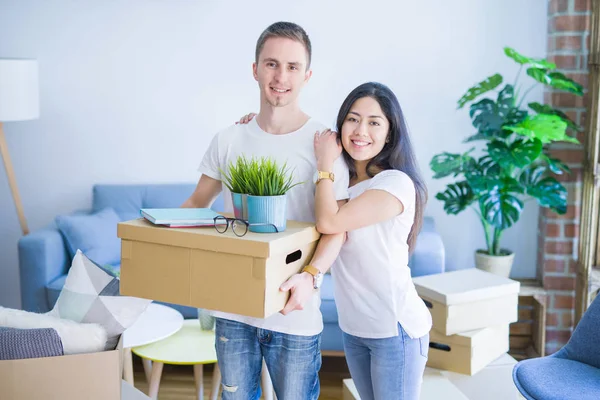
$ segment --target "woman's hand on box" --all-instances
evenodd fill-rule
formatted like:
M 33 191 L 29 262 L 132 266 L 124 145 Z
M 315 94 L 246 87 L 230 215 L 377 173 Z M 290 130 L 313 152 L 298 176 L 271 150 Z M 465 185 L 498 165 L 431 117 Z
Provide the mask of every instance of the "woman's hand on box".
M 250 113 L 246 115 L 242 116 L 238 122 L 235 122 L 235 124 L 247 124 L 258 114 L 254 113 Z
M 280 311 L 281 314 L 286 315 L 296 310 L 303 310 L 304 306 L 314 293 L 313 278 L 309 273 L 303 271 L 303 273 L 292 275 L 285 283 L 281 285 L 280 290 L 284 292 L 290 291 L 290 296 L 283 310 Z

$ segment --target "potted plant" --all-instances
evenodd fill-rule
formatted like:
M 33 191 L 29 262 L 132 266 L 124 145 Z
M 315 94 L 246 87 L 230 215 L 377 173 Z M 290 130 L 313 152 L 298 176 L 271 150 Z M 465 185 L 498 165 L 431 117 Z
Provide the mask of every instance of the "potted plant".
M 500 89 L 504 78 L 498 73 L 470 88 L 458 102 L 458 109 L 471 102 L 469 115 L 477 132 L 463 141 L 482 143 L 479 148 L 474 147 L 461 154 L 445 152 L 435 155 L 429 164 L 436 179 L 452 176 L 456 181 L 448 185 L 443 192 L 437 193 L 436 198 L 444 203 L 445 213 L 456 215 L 470 207 L 477 213 L 482 224 L 487 248 L 475 251 L 476 267 L 508 277 L 515 253 L 500 246 L 503 232 L 518 221 L 523 209 L 523 201 L 534 199 L 540 206 L 548 208 L 559 214 L 566 213 L 567 191 L 553 175 L 570 171 L 565 164 L 549 155 L 547 145 L 559 141 L 578 143 L 576 139 L 567 134 L 567 127 L 576 132 L 581 129 L 562 112 L 549 106 L 533 102 L 523 106 L 524 99 L 532 88 L 541 84 L 579 96 L 583 94 L 582 86 L 556 70 L 556 65 L 543 59 L 528 58 L 507 47 L 503 52 L 520 66 L 515 82 L 506 84 Z M 522 93 L 519 78 L 524 67 L 528 76 L 534 80 L 534 84 Z M 486 93 L 487 97 L 473 103 L 476 98 Z
M 247 202 L 248 190 L 246 178 L 248 174 L 249 161 L 243 156 L 237 158 L 235 162 L 230 162 L 227 173 L 221 170 L 221 173 L 223 177 L 223 182 L 231 192 L 233 208 L 235 217 L 246 220 L 248 219 L 248 213 Z
M 225 175 L 224 182 L 233 193 L 242 193 L 241 200 L 238 200 L 244 210 L 244 197 L 247 204 L 247 219 L 249 223 L 249 230 L 253 232 L 274 232 L 273 225 L 280 233 L 286 229 L 287 213 L 287 204 L 286 195 L 288 191 L 303 182 L 294 183 L 292 173 L 286 164 L 280 165 L 272 158 L 266 157 L 248 159 L 241 155 L 235 162 L 229 165 L 229 174 Z M 236 201 L 234 197 L 234 206 Z

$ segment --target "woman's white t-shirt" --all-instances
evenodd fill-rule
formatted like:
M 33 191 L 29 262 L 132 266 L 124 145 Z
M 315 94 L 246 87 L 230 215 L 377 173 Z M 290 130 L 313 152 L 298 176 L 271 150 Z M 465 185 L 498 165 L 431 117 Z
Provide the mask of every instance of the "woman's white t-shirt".
M 416 292 L 408 265 L 409 251 L 407 240 L 413 223 L 415 212 L 415 187 L 409 176 L 398 170 L 387 170 L 379 173 L 373 178 L 363 181 L 349 188 L 350 201 L 368 190 L 381 190 L 387 192 L 400 200 L 404 209 L 400 215 L 385 221 L 348 232 L 348 238 L 332 268 L 332 273 L 340 327 L 346 334 L 366 338 L 386 338 L 398 335 L 398 321 L 411 338 L 422 337 L 430 331 L 432 324 L 430 312 Z

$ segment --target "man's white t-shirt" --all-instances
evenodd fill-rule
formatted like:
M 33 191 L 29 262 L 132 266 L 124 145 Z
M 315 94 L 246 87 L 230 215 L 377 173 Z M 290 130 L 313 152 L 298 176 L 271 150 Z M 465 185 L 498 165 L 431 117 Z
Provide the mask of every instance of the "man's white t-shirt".
M 398 170 L 387 170 L 379 173 L 372 178 L 361 182 L 348 189 L 350 200 L 359 196 L 367 190 L 380 190 L 388 192 L 402 202 L 404 209 L 401 214 L 391 219 L 348 232 L 346 241 L 332 269 L 336 302 L 338 311 L 340 328 L 348 334 L 364 338 L 385 338 L 398 336 L 398 321 L 411 338 L 420 338 L 430 331 L 432 324 L 430 312 L 417 294 L 408 265 L 409 257 L 408 236 L 412 227 L 415 213 L 415 187 L 409 176 Z
M 260 128 L 255 118 L 250 123 L 234 125 L 218 133 L 213 139 L 201 163 L 199 172 L 214 179 L 222 180 L 220 170 L 226 171 L 230 162 L 235 162 L 239 156 L 254 157 L 269 156 L 281 164 L 286 163 L 293 173 L 293 182 L 305 182 L 289 190 L 287 198 L 287 219 L 315 223 L 315 189 L 316 159 L 314 153 L 314 133 L 327 128 L 322 124 L 310 118 L 299 130 L 290 133 L 277 135 L 267 133 Z M 318 334 L 324 329 L 320 309 L 320 296 L 318 291 L 312 297 L 302 310 L 294 311 L 286 316 L 278 313 L 265 319 L 261 319 L 214 311 L 209 312 L 214 316 L 244 323 L 260 328 L 293 335 L 310 336 Z M 340 156 L 334 167 L 335 180 L 334 185 L 336 196 L 339 200 L 348 199 L 348 167 Z M 233 212 L 230 190 L 223 184 L 223 195 L 226 212 Z

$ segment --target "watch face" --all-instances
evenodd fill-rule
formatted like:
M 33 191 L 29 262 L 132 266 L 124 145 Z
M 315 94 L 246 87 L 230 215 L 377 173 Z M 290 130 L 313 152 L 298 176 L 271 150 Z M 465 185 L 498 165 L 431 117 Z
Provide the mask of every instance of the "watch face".
M 320 288 L 321 285 L 323 281 L 323 274 L 319 272 L 314 278 L 314 288 L 316 289 Z

